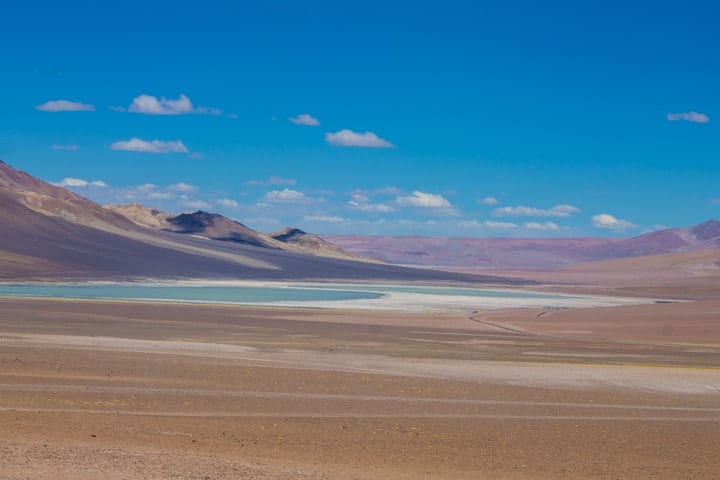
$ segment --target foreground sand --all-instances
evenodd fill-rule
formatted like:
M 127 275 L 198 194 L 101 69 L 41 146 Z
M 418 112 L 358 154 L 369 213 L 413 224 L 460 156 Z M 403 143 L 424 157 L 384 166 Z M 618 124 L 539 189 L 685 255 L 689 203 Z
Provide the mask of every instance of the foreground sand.
M 0 479 L 91 478 L 116 479 L 359 478 L 577 479 L 592 478 L 717 478 L 720 449 L 720 303 L 710 302 L 553 311 L 525 309 L 468 314 L 409 314 L 78 301 L 0 300 Z

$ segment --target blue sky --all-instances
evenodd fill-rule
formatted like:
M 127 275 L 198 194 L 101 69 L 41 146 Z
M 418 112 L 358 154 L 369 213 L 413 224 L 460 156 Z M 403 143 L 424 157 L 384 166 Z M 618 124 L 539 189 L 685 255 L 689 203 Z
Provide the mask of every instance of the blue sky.
M 720 36 L 715 25 L 720 9 L 714 2 L 411 1 L 349 2 L 282 0 L 247 2 L 198 1 L 194 7 L 174 2 L 44 2 L 4 1 L 0 29 L 3 52 L 0 95 L 5 112 L 0 118 L 0 158 L 43 179 L 57 182 L 102 203 L 140 203 L 171 211 L 202 209 L 219 212 L 267 232 L 291 224 L 313 232 L 474 236 L 524 236 L 633 235 L 664 226 L 689 225 L 720 216 L 720 138 L 716 118 L 720 109 Z

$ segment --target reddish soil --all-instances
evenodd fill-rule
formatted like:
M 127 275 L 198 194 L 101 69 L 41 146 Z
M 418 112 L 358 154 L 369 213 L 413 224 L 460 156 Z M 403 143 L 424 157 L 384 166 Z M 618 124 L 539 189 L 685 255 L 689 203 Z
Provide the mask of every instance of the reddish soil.
M 720 451 L 720 350 L 716 326 L 718 303 L 670 304 L 552 312 L 521 310 L 463 316 L 388 314 L 373 313 L 81 301 L 1 300 L 0 311 L 0 477 L 4 479 L 233 479 L 388 478 L 507 479 L 674 478 L 715 479 Z M 675 319 L 670 345 L 662 326 Z

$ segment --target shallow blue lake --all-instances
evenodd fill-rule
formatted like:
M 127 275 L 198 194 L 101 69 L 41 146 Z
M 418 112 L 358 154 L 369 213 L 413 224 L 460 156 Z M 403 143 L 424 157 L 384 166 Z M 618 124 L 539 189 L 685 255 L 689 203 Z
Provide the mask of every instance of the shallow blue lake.
M 0 296 L 68 298 L 73 299 L 101 299 L 229 303 L 253 303 L 268 304 L 288 302 L 306 302 L 358 300 L 377 299 L 394 292 L 465 297 L 535 299 L 566 299 L 574 297 L 524 291 L 439 287 L 382 285 L 313 284 L 254 286 L 235 285 L 231 286 L 219 286 L 144 284 L 0 284 Z
M 383 297 L 382 293 L 377 292 L 286 287 L 214 286 L 170 286 L 148 285 L 127 285 L 114 284 L 110 285 L 0 285 L 0 296 L 20 296 L 89 299 L 126 299 L 231 303 L 270 303 L 281 302 L 373 299 Z

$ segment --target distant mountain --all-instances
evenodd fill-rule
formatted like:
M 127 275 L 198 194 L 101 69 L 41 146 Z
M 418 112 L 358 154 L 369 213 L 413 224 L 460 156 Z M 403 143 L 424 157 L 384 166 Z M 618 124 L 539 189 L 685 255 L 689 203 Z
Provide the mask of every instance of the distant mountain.
M 698 225 L 686 228 L 675 228 L 660 230 L 635 237 L 624 239 L 607 251 L 600 250 L 609 258 L 618 258 L 688 251 L 715 249 L 720 248 L 720 222 L 713 219 Z
M 303 250 L 311 252 L 318 255 L 341 258 L 350 258 L 361 259 L 364 261 L 376 261 L 363 257 L 353 256 L 343 250 L 339 247 L 316 235 L 305 232 L 297 228 L 287 227 L 285 229 L 269 234 L 273 239 L 287 245 L 292 245 Z
M 571 238 L 549 239 L 422 237 L 343 236 L 335 235 L 322 237 L 348 252 L 356 255 L 379 258 L 388 263 L 434 267 L 492 269 L 546 269 L 597 261 L 681 252 L 720 249 L 720 222 L 712 220 L 693 227 L 665 229 L 630 238 Z
M 239 222 L 230 219 L 222 215 L 201 211 L 185 213 L 176 215 L 145 207 L 138 204 L 129 205 L 110 205 L 103 207 L 109 210 L 123 215 L 138 225 L 156 229 L 212 239 L 249 245 L 264 248 L 276 249 L 336 258 L 344 258 L 359 261 L 370 261 L 367 259 L 351 255 L 317 236 L 302 231 L 296 228 L 288 227 L 282 231 L 270 235 L 258 232 Z
M 645 256 L 606 260 L 577 265 L 570 267 L 565 271 L 572 272 L 600 273 L 609 272 L 617 274 L 629 273 L 666 276 L 683 274 L 687 276 L 701 277 L 712 276 L 720 276 L 720 249 L 713 250 L 695 250 Z
M 107 229 L 128 229 L 135 230 L 134 226 L 124 217 L 113 212 L 108 211 L 97 204 L 65 189 L 42 181 L 24 172 L 14 169 L 0 160 L 0 199 L 6 207 L 10 201 L 19 204 L 41 215 L 64 220 L 75 223 Z
M 161 230 L 199 236 L 222 241 L 228 241 L 261 247 L 283 249 L 283 245 L 267 235 L 254 231 L 241 223 L 230 219 L 221 215 L 202 211 L 178 214 L 177 215 L 148 208 L 138 204 L 129 205 L 109 205 L 104 208 L 123 215 L 138 225 Z
M 63 188 L 47 183 L 15 169 L 0 160 L 0 278 L 15 281 L 27 279 L 106 280 L 164 278 L 205 278 L 283 280 L 428 281 L 521 283 L 517 280 L 417 269 L 324 257 L 300 252 L 297 246 L 258 234 L 260 239 L 266 239 L 274 245 L 286 245 L 287 249 L 261 247 L 247 242 L 213 240 L 201 232 L 233 239 L 248 228 L 241 224 L 203 212 L 181 216 L 166 216 L 161 212 L 131 206 L 123 213 L 103 207 Z M 157 228 L 167 223 L 182 233 Z
M 103 207 L 63 188 L 39 180 L 0 161 L 0 278 L 132 278 L 165 277 L 272 279 L 447 281 L 480 281 L 515 282 L 493 277 L 467 275 L 373 263 L 366 258 L 377 258 L 394 264 L 459 269 L 549 269 L 609 260 L 720 249 L 720 222 L 712 220 L 693 227 L 666 229 L 630 238 L 512 239 L 481 239 L 425 237 L 317 236 L 290 227 L 270 235 L 257 232 L 240 223 L 219 215 L 201 211 L 175 215 L 137 205 Z M 678 261 L 689 260 L 695 256 L 677 256 Z M 716 268 L 711 261 L 707 268 Z

